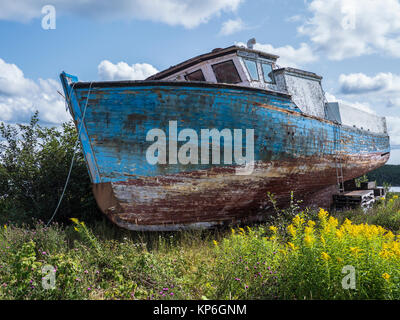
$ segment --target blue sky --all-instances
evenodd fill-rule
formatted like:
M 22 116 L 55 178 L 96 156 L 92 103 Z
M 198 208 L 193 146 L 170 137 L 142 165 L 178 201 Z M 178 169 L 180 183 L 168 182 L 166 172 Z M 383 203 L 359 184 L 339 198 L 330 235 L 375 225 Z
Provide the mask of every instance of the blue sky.
M 280 55 L 279 63 L 283 66 L 293 66 L 318 73 L 324 77 L 323 86 L 329 101 L 340 100 L 363 110 L 387 117 L 390 136 L 393 145 L 400 145 L 400 0 L 252 0 L 120 0 L 110 1 L 100 0 L 74 1 L 58 0 L 14 1 L 0 0 L 0 102 L 0 121 L 12 122 L 27 121 L 34 110 L 39 109 L 42 120 L 56 125 L 68 119 L 62 99 L 56 92 L 61 88 L 57 77 L 62 70 L 76 75 L 83 80 L 139 79 L 199 54 L 205 53 L 217 47 L 224 47 L 256 37 L 257 42 L 256 48 Z M 56 11 L 56 28 L 47 30 L 42 29 L 42 19 L 46 16 L 41 11 L 44 5 L 53 5 Z M 393 150 L 390 163 L 400 163 L 400 151 Z

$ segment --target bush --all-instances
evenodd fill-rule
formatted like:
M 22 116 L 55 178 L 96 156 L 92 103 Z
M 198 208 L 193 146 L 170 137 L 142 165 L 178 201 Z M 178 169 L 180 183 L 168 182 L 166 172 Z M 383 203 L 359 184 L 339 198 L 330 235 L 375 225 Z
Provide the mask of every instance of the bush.
M 337 219 L 331 216 L 321 208 L 318 221 L 305 221 L 301 216 L 297 216 L 287 228 L 290 238 L 282 252 L 284 253 L 283 266 L 284 272 L 279 280 L 281 297 L 287 299 L 400 299 L 400 242 L 393 233 L 380 226 L 364 224 L 354 224 L 347 218 L 340 226 Z M 355 272 L 356 280 L 354 289 L 343 288 L 342 281 L 345 276 L 344 272 L 352 268 Z
M 276 239 L 267 239 L 265 227 L 261 226 L 253 230 L 249 227 L 245 228 L 233 229 L 230 237 L 224 238 L 220 243 L 214 241 L 217 263 L 213 272 L 213 276 L 212 283 L 214 283 L 213 290 L 209 290 L 208 297 L 215 299 L 274 299 L 277 295 L 277 273 L 280 272 L 280 256 L 278 250 L 280 246 Z
M 53 127 L 49 128 L 40 126 L 38 114 L 36 111 L 28 125 L 21 124 L 13 125 L 0 124 L 0 134 L 3 140 L 0 145 L 0 223 L 11 221 L 21 223 L 32 223 L 32 218 L 47 221 L 51 217 L 63 190 L 72 158 L 77 137 L 75 126 L 72 122 L 62 124 L 60 128 Z M 66 222 L 69 217 L 78 217 L 89 221 L 100 217 L 98 208 L 93 197 L 88 173 L 82 152 L 77 150 L 70 180 L 63 200 L 55 219 L 60 222 Z

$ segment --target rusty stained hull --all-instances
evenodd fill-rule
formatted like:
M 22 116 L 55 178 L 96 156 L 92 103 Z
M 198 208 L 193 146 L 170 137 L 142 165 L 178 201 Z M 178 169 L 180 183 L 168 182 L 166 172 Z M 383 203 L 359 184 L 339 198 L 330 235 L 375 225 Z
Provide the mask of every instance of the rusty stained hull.
M 335 154 L 340 153 L 345 180 L 355 178 L 383 165 L 389 158 L 390 149 L 388 135 L 376 134 L 349 127 L 339 126 L 329 121 L 300 113 L 287 95 L 235 86 L 202 83 L 162 82 L 114 82 L 94 83 L 89 91 L 89 83 L 62 84 L 69 100 L 70 111 L 79 129 L 87 99 L 88 104 L 80 137 L 93 187 L 95 198 L 102 211 L 117 225 L 132 230 L 174 230 L 197 227 L 208 227 L 226 223 L 259 221 L 265 218 L 260 212 L 260 207 L 266 203 L 268 191 L 274 194 L 280 206 L 288 205 L 291 191 L 307 205 L 328 206 L 337 183 Z M 180 164 L 150 165 L 146 160 L 146 149 L 154 142 L 146 142 L 146 135 L 149 130 L 158 127 L 168 132 L 168 123 L 173 120 L 178 122 L 179 130 L 190 128 L 199 133 L 202 128 L 231 129 L 254 129 L 255 168 L 251 175 L 236 175 L 237 164 L 227 165 L 184 165 Z
M 278 206 L 286 207 L 290 200 L 290 192 L 293 191 L 297 199 L 302 199 L 307 206 L 312 206 L 328 207 L 331 203 L 333 193 L 337 192 L 336 177 L 336 169 L 332 164 L 334 159 L 297 159 L 292 161 L 273 161 L 269 163 L 260 163 L 255 166 L 254 173 L 250 176 L 241 176 L 235 175 L 235 169 L 230 167 L 204 171 L 200 171 L 166 176 L 129 180 L 121 182 L 108 182 L 93 185 L 93 191 L 101 209 L 115 224 L 127 229 L 139 231 L 171 231 L 190 228 L 207 227 L 229 223 L 259 222 L 265 220 L 266 216 L 260 209 L 267 203 L 267 192 L 273 192 Z M 343 161 L 344 180 L 349 180 L 360 176 L 383 165 L 389 158 L 388 154 L 383 156 L 379 153 L 374 155 L 352 157 Z

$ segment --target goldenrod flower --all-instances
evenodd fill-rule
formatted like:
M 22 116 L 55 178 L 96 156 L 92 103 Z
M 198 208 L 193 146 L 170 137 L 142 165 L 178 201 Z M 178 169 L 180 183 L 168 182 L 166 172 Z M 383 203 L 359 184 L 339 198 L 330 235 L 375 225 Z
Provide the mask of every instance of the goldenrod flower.
M 331 258 L 330 257 L 326 252 L 322 252 L 321 255 L 323 260 L 327 261 Z
M 79 220 L 76 218 L 70 218 L 70 220 L 76 224 L 79 224 Z
M 277 232 L 277 227 L 273 226 L 270 226 L 269 228 L 275 235 Z
M 312 234 L 313 232 L 313 231 L 312 227 L 307 227 L 309 226 L 305 227 L 304 232 L 306 234 Z
M 7 230 L 7 225 L 4 225 L 4 229 Z
M 383 249 L 383 250 L 379 252 L 379 256 L 385 259 L 387 259 L 391 257 L 392 255 L 392 254 L 389 250 Z
M 313 228 L 315 226 L 315 222 L 313 220 L 309 220 L 308 223 L 307 223 L 310 228 Z
M 296 234 L 296 230 L 293 225 L 294 224 L 290 224 L 287 228 L 288 233 L 294 237 L 295 237 Z
M 358 255 L 362 250 L 358 247 L 350 247 L 350 249 L 351 253 L 355 255 L 355 256 L 359 256 Z
M 213 240 L 213 244 L 216 246 L 218 246 L 218 242 L 215 240 Z
M 394 238 L 394 234 L 390 231 L 388 231 L 384 236 L 384 238 L 391 240 Z
M 387 273 L 383 273 L 382 276 L 384 279 L 388 281 L 390 277 L 391 276 Z
M 295 246 L 292 242 L 289 242 L 287 243 L 289 247 L 293 250 L 295 250 L 299 248 Z
M 231 230 L 233 236 L 235 234 L 235 230 L 233 228 Z
M 283 249 L 279 249 L 278 251 L 283 254 L 286 255 L 287 253 L 287 251 Z
M 315 238 L 307 234 L 304 238 L 304 242 L 306 246 L 312 246 L 313 243 L 315 239 L 313 239 Z
M 342 230 L 337 230 L 336 233 L 337 238 L 342 239 L 344 235 Z
M 336 228 L 336 227 L 338 224 L 338 220 L 335 218 L 331 216 L 330 215 L 328 222 L 329 226 L 334 227 L 332 228 Z
M 328 216 L 328 212 L 322 208 L 321 207 L 318 214 L 318 218 L 321 220 L 326 220 L 324 219 Z
M 303 222 L 304 224 L 304 219 L 302 218 L 298 215 L 296 215 L 293 219 L 292 221 L 294 225 L 296 225 L 298 228 Z

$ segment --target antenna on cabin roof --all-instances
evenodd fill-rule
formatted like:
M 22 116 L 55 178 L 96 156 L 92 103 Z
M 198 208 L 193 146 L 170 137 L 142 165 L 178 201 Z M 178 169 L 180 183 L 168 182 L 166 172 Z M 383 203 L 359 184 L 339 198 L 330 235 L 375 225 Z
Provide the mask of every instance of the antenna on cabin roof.
M 247 48 L 249 49 L 253 49 L 254 44 L 256 44 L 256 39 L 254 38 L 252 38 L 248 40 L 247 43 Z

